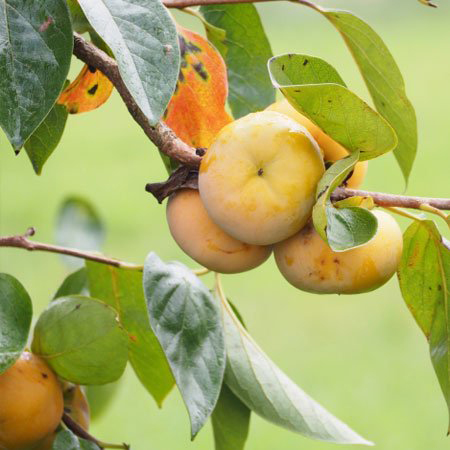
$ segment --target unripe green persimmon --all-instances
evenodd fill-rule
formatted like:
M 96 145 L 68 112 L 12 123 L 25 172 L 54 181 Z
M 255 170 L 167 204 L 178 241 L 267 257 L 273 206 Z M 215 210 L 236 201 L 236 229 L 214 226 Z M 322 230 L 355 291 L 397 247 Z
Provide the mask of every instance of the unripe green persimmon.
M 310 216 L 314 201 L 316 187 L 324 172 L 324 165 L 319 147 L 306 129 L 290 118 L 277 112 L 265 111 L 250 114 L 227 125 L 220 131 L 201 162 L 199 176 L 199 189 L 201 198 L 211 219 L 231 236 L 243 242 L 256 245 L 269 245 L 280 241 L 294 234 L 304 226 Z
M 266 110 L 269 111 L 275 111 L 286 115 L 305 127 L 308 130 L 319 145 L 323 153 L 324 160 L 330 162 L 334 162 L 348 155 L 348 151 L 340 144 L 327 135 L 324 131 L 305 116 L 299 112 L 289 103 L 287 99 L 284 99 L 269 106 Z M 351 176 L 346 181 L 346 186 L 350 188 L 358 188 L 363 182 L 367 172 L 368 162 L 366 161 L 356 163 Z
M 401 230 L 393 217 L 382 211 L 373 211 L 378 220 L 378 229 L 376 235 L 367 243 L 359 247 L 342 252 L 334 252 L 322 239 L 310 223 L 294 236 L 274 246 L 274 254 L 279 269 L 285 278 L 294 286 L 302 290 L 315 293 L 326 293 L 349 294 L 368 292 L 379 287 L 388 281 L 396 271 L 401 257 L 403 243 Z
M 42 358 L 25 351 L 11 368 L 0 375 L 0 449 L 15 450 L 35 449 L 37 444 L 48 439 L 49 435 L 55 431 L 62 417 L 63 411 L 63 395 L 61 386 L 56 376 Z
M 190 189 L 184 189 L 177 192 L 170 197 L 167 207 L 167 219 L 172 236 L 184 252 L 200 264 L 213 271 L 224 273 L 235 273 L 249 270 L 263 263 L 271 255 L 271 247 L 251 245 L 239 241 L 230 236 L 212 221 L 208 215 L 202 203 L 198 191 Z

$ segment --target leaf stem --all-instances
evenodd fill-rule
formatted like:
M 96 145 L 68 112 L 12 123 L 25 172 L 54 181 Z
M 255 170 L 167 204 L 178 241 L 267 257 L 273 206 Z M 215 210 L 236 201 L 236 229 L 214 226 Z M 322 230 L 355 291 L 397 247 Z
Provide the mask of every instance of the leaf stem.
M 385 206 L 383 208 L 393 213 L 403 217 L 411 219 L 416 221 L 420 221 L 423 219 L 422 218 L 416 215 L 403 210 L 397 207 L 393 207 Z
M 6 247 L 21 248 L 30 251 L 41 251 L 66 255 L 93 261 L 105 264 L 124 269 L 142 271 L 144 266 L 121 261 L 116 259 L 107 257 L 96 253 L 42 243 L 29 240 L 28 237 L 33 236 L 35 232 L 34 228 L 29 228 L 24 235 L 6 236 L 0 236 L 0 247 Z
M 199 268 L 201 269 L 196 269 L 191 271 L 197 276 L 202 276 L 207 274 L 211 272 L 211 270 L 207 268 Z
M 428 204 L 423 204 L 419 206 L 421 210 L 434 214 L 442 218 L 446 223 L 450 228 L 450 215 L 445 214 L 444 212 Z

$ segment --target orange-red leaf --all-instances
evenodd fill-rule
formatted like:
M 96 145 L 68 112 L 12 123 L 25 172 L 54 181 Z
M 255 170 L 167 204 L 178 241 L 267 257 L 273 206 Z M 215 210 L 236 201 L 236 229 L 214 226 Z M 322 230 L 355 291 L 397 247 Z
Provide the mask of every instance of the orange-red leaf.
M 113 85 L 103 73 L 96 69 L 85 65 L 77 77 L 61 94 L 58 100 L 59 104 L 65 105 L 70 114 L 75 114 L 90 111 L 97 108 L 107 101 L 113 89 Z
M 178 26 L 181 55 L 182 59 L 181 66 L 177 87 L 165 113 L 164 120 L 184 142 L 195 147 L 209 147 L 213 139 L 220 130 L 233 119 L 225 110 L 228 88 L 226 66 L 221 56 L 213 46 L 204 38 L 198 34 Z

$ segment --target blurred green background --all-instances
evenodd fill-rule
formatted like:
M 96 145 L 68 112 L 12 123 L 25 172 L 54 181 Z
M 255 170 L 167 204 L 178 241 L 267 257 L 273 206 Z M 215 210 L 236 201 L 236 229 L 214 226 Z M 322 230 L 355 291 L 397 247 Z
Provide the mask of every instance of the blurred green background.
M 273 360 L 308 393 L 365 437 L 375 442 L 380 450 L 441 450 L 449 448 L 447 410 L 429 359 L 427 344 L 404 304 L 395 279 L 377 291 L 359 296 L 317 296 L 297 291 L 286 283 L 271 260 L 250 273 L 223 277 L 226 291 L 241 311 L 252 335 Z M 157 152 L 128 114 L 116 93 L 103 108 L 91 113 L 70 117 L 62 142 L 43 170 L 43 176 L 35 176 L 24 151 L 17 157 L 0 134 L 0 234 L 23 233 L 31 225 L 37 228 L 36 240 L 54 242 L 55 215 L 62 200 L 70 194 L 85 196 L 95 205 L 107 227 L 106 254 L 141 263 L 150 250 L 156 251 L 164 260 L 178 259 L 193 267 L 198 266 L 184 255 L 170 237 L 165 220 L 165 209 L 144 191 L 145 182 L 164 180 L 166 174 Z M 367 20 L 381 35 L 392 51 L 404 75 L 409 96 L 416 108 L 419 123 L 420 143 L 418 155 L 407 192 L 412 195 L 449 196 L 450 133 L 449 118 L 450 92 L 450 5 L 443 0 L 437 10 L 423 6 L 414 0 L 385 1 L 381 0 L 327 1 L 322 4 L 351 10 Z M 160 411 L 130 370 L 128 371 L 109 410 L 91 425 L 93 434 L 106 441 L 129 442 L 135 450 L 213 449 L 210 424 L 190 443 L 188 417 L 179 394 L 174 389 Z M 320 56 L 335 66 L 352 89 L 368 100 L 368 94 L 354 64 L 337 32 L 318 14 L 296 4 L 280 3 L 258 5 L 275 54 L 297 52 Z M 18 277 L 32 296 L 36 316 L 44 308 L 67 273 L 58 256 L 44 253 L 27 254 L 22 250 L 1 248 L 0 253 L 0 270 Z M 276 427 L 253 415 L 248 450 L 300 449 L 323 450 L 333 448 L 333 444 L 315 442 Z M 392 154 L 370 162 L 365 188 L 397 193 L 403 193 L 404 184 Z M 186 26 L 201 30 L 197 20 L 176 12 L 175 18 Z M 81 67 L 74 61 L 73 74 Z

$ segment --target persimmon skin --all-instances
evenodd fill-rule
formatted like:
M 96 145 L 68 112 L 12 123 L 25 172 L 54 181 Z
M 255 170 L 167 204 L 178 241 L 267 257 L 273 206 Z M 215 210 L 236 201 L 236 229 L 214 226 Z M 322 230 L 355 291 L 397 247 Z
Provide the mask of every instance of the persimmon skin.
M 237 273 L 252 269 L 263 263 L 271 255 L 272 247 L 251 245 L 239 241 L 230 236 L 212 221 L 202 203 L 198 191 L 191 189 L 184 189 L 178 191 L 169 198 L 167 209 L 167 220 L 171 234 L 182 250 L 193 259 L 203 266 L 211 270 L 222 273 Z
M 306 129 L 285 115 L 270 111 L 264 111 L 245 116 L 224 127 L 218 134 L 202 159 L 199 174 L 199 189 L 201 198 L 211 219 L 230 235 L 243 242 L 256 245 L 270 245 L 280 241 L 296 233 L 309 219 L 314 202 L 316 187 L 324 172 L 324 165 L 318 145 Z
M 359 247 L 342 252 L 334 252 L 321 238 L 311 223 L 294 236 L 276 245 L 274 251 L 276 262 L 280 271 L 289 283 L 301 290 L 321 294 L 353 294 L 367 292 L 374 290 L 386 283 L 396 271 L 401 258 L 403 242 L 401 230 L 394 218 L 383 211 L 373 211 L 378 220 L 378 230 L 375 236 L 367 243 Z
M 334 162 L 347 156 L 348 152 L 343 146 L 334 140 L 308 118 L 299 112 L 289 103 L 287 99 L 284 99 L 269 106 L 266 110 L 269 111 L 275 111 L 286 115 L 305 127 L 308 130 L 319 145 L 322 151 L 325 162 Z M 361 161 L 356 164 L 352 174 L 345 183 L 347 187 L 355 189 L 359 187 L 363 182 L 367 173 L 368 163 L 367 161 Z
M 0 375 L 0 449 L 15 450 L 25 450 L 32 449 L 42 442 L 47 440 L 49 435 L 55 431 L 62 418 L 63 410 L 63 395 L 61 386 L 56 376 L 43 359 L 29 352 L 24 352 L 11 368 Z

